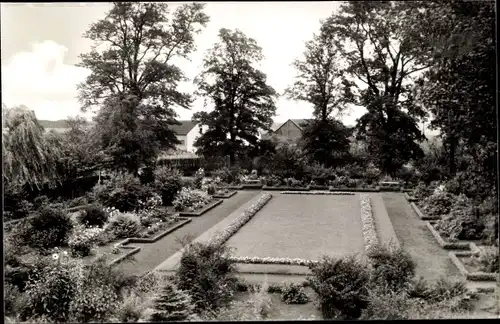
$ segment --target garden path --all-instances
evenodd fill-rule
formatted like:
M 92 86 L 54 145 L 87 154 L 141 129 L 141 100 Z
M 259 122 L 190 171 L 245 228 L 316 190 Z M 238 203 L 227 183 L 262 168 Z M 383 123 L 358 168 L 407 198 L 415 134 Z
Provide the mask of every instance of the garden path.
M 383 193 L 382 197 L 394 229 L 402 247 L 411 254 L 417 265 L 416 272 L 417 276 L 423 276 L 428 281 L 433 281 L 443 277 L 461 276 L 458 271 L 451 261 L 448 255 L 448 251 L 441 248 L 436 241 L 425 225 L 412 210 L 409 204 L 402 193 Z
M 153 269 L 182 248 L 179 240 L 189 235 L 193 239 L 197 237 L 219 222 L 259 193 L 259 191 L 240 191 L 230 198 L 225 199 L 223 203 L 199 217 L 193 217 L 191 222 L 182 227 L 154 243 L 135 243 L 131 245 L 142 247 L 140 251 L 132 257 L 136 260 L 132 262 L 125 261 L 117 266 L 129 274 L 139 275 Z

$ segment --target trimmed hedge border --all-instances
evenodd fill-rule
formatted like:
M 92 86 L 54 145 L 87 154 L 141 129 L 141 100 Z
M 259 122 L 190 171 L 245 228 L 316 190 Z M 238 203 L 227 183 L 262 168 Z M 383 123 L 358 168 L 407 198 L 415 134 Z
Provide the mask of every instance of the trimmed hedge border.
M 262 190 L 273 191 L 308 191 L 311 189 L 308 187 L 296 187 L 280 186 L 276 186 L 278 187 L 264 185 L 262 188 Z
M 199 210 L 190 212 L 184 211 L 179 212 L 179 216 L 190 217 L 197 217 L 202 215 L 210 210 L 214 208 L 223 202 L 223 200 L 222 199 L 218 199 L 213 202 L 208 204 Z
M 230 257 L 229 259 L 234 262 L 244 264 L 272 264 L 285 265 L 308 266 L 313 265 L 319 262 L 315 260 L 311 260 L 296 258 L 284 258 L 262 257 Z
M 476 272 L 469 272 L 465 266 L 459 258 L 459 257 L 469 257 L 473 255 L 472 253 L 462 253 L 458 254 L 450 250 L 449 255 L 452 262 L 457 268 L 462 275 L 466 277 L 467 280 L 474 281 L 496 281 L 500 278 L 500 274 L 496 273 Z
M 378 187 L 372 188 L 351 188 L 343 187 L 339 188 L 329 187 L 329 191 L 342 191 L 361 192 L 380 192 L 380 187 L 376 186 Z
M 310 185 L 306 187 L 310 190 L 325 190 L 325 191 L 329 190 L 329 186 L 325 185 Z
M 355 195 L 355 193 L 351 192 L 340 192 L 322 191 L 283 191 L 279 194 L 286 194 L 305 195 Z
M 431 232 L 434 237 L 438 243 L 443 249 L 452 250 L 454 249 L 459 250 L 471 250 L 471 243 L 469 242 L 446 242 L 441 236 L 438 231 L 434 228 L 433 223 L 426 221 L 425 223 L 427 227 Z
M 418 206 L 413 202 L 410 203 L 410 204 L 412 208 L 420 219 L 426 221 L 431 221 L 440 219 L 440 217 L 436 216 L 428 216 L 422 213 Z
M 375 222 L 373 216 L 371 205 L 371 200 L 368 195 L 362 194 L 360 197 L 360 215 L 362 223 L 362 228 L 365 246 L 365 249 L 368 255 L 379 243 L 379 242 L 375 226 Z
M 238 191 L 234 190 L 227 193 L 221 193 L 217 194 L 217 193 L 211 196 L 214 198 L 226 199 L 231 197 L 235 195 L 237 192 Z
M 412 202 L 416 202 L 417 200 L 417 199 L 411 196 L 408 196 L 410 195 L 406 192 L 404 192 L 404 196 L 407 201 L 411 203 Z
M 261 184 L 242 184 L 241 186 L 243 190 L 248 189 L 253 190 L 258 189 L 262 189 L 263 187 L 263 185 Z
M 256 215 L 258 211 L 264 207 L 269 201 L 272 197 L 272 194 L 266 193 L 259 198 L 257 202 L 244 211 L 240 216 L 231 223 L 224 229 L 218 232 L 211 238 L 210 243 L 218 245 L 222 245 L 252 218 Z

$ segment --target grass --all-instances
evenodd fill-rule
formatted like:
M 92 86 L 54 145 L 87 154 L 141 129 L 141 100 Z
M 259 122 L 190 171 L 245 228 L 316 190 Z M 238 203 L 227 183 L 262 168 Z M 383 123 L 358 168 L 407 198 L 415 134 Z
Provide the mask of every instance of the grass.
M 401 193 L 383 193 L 382 197 L 396 234 L 403 248 L 408 251 L 417 264 L 416 272 L 418 276 L 423 276 L 429 281 L 437 280 L 441 277 L 459 276 L 460 274 L 449 258 L 447 251 L 441 248 L 425 225 L 412 210 L 409 204 Z
M 228 246 L 235 248 L 234 256 L 282 257 L 310 259 L 318 259 L 325 254 L 338 257 L 348 254 L 357 253 L 364 254 L 364 244 L 360 216 L 359 195 L 349 196 L 281 195 L 275 195 L 271 201 L 227 242 Z

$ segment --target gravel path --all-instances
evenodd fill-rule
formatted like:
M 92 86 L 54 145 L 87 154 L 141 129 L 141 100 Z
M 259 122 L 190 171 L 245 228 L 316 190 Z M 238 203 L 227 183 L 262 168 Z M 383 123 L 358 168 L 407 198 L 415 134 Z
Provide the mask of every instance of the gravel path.
M 261 210 L 242 228 L 228 241 L 227 245 L 235 248 L 234 256 L 281 257 L 311 259 L 318 260 L 323 255 L 339 257 L 349 254 L 364 254 L 364 243 L 360 217 L 359 196 L 282 195 L 277 192 L 267 205 Z
M 192 239 L 197 237 L 229 215 L 238 208 L 259 193 L 259 191 L 240 191 L 231 198 L 225 199 L 223 203 L 199 217 L 193 217 L 192 221 L 184 226 L 154 243 L 135 243 L 130 245 L 141 246 L 141 251 L 133 256 L 135 260 L 134 262 L 124 262 L 116 266 L 122 269 L 127 273 L 134 274 L 141 274 L 154 268 L 181 249 L 181 245 L 178 240 L 190 235 Z
M 442 249 L 434 239 L 429 231 L 421 220 L 414 213 L 402 193 L 383 193 L 382 196 L 390 219 L 391 219 L 394 229 L 402 247 L 409 252 L 417 264 L 416 272 L 417 276 L 424 276 L 427 281 L 437 280 L 441 277 L 461 276 L 458 271 L 449 258 L 447 250 Z

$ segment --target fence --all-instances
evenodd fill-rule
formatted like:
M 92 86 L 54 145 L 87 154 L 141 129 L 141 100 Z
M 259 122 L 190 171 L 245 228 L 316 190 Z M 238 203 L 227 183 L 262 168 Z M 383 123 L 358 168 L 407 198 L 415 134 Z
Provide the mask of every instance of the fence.
M 185 157 L 167 158 L 159 158 L 157 162 L 158 165 L 167 166 L 177 169 L 184 173 L 186 175 L 190 175 L 195 173 L 199 168 L 203 168 L 205 171 L 209 172 L 229 165 L 229 161 L 227 157 L 213 158 L 194 157 L 184 158 Z

